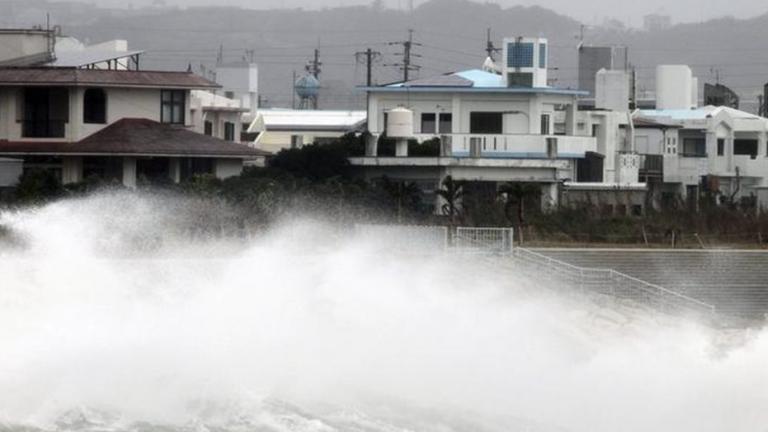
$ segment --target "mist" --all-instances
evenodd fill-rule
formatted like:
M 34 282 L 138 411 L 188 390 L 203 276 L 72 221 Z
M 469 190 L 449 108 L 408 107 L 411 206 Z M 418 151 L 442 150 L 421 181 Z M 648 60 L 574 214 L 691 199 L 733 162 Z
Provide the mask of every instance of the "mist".
M 716 330 L 687 319 L 611 303 L 599 305 L 571 290 L 522 272 L 507 259 L 445 254 L 406 254 L 383 250 L 376 239 L 363 240 L 350 231 L 297 214 L 301 221 L 276 227 L 250 239 L 201 238 L 192 240 L 177 228 L 180 208 L 192 213 L 197 203 L 144 193 L 120 192 L 66 200 L 32 209 L 0 212 L 0 221 L 13 241 L 0 247 L 0 338 L 3 342 L 0 371 L 0 428 L 13 431 L 35 426 L 46 430 L 127 430 L 402 431 L 648 431 L 756 431 L 768 422 L 768 370 L 768 338 L 764 331 Z

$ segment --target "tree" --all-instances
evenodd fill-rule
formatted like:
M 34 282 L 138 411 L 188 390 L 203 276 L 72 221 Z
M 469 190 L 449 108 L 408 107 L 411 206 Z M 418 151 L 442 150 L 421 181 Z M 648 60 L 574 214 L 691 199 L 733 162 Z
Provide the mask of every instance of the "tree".
M 442 183 L 442 187 L 435 192 L 445 203 L 441 206 L 442 213 L 450 218 L 451 225 L 455 225 L 455 219 L 460 213 L 458 205 L 464 195 L 464 182 L 460 181 L 454 181 L 451 175 L 445 177 Z
M 397 218 L 398 223 L 401 223 L 403 214 L 405 208 L 414 209 L 418 207 L 421 197 L 421 191 L 417 185 L 413 182 L 395 181 L 390 180 L 388 177 L 384 176 L 382 179 L 384 188 L 396 204 Z
M 505 214 L 510 222 L 514 222 L 512 215 L 512 209 L 516 206 L 518 229 L 519 231 L 525 223 L 525 201 L 541 195 L 540 186 L 531 183 L 511 182 L 507 182 L 500 187 L 498 193 L 504 196 L 505 200 Z

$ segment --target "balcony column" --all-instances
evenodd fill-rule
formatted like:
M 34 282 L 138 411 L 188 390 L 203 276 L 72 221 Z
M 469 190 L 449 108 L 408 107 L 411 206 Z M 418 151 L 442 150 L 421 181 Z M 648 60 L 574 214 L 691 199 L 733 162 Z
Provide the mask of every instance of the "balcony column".
M 768 150 L 766 147 L 767 141 L 768 141 L 767 137 L 766 132 L 759 132 L 758 135 L 758 156 L 768 156 Z
M 716 172 L 717 148 L 717 142 L 718 140 L 716 134 L 708 131 L 706 134 L 706 150 L 709 168 L 709 173 Z M 679 153 L 685 153 L 685 147 L 682 139 L 679 139 L 679 142 L 682 147 Z
M 123 157 L 122 183 L 126 187 L 131 188 L 135 188 L 137 183 L 137 166 L 135 157 Z
M 541 208 L 543 212 L 549 212 L 553 211 L 557 208 L 558 204 L 559 196 L 559 182 L 554 182 L 552 183 L 545 183 L 541 184 Z
M 378 145 L 379 135 L 371 134 L 366 137 L 365 148 L 365 157 L 376 157 L 378 153 Z
M 451 133 L 453 134 L 462 133 L 462 121 L 461 100 L 459 96 L 455 95 L 452 98 L 452 128 Z
M 83 173 L 83 161 L 82 157 L 74 156 L 62 157 L 62 184 L 71 184 L 81 182 Z
M 181 180 L 181 173 L 180 158 L 169 158 L 168 161 L 169 165 L 168 170 L 170 180 L 174 183 L 178 184 Z
M 734 158 L 734 136 L 732 132 L 726 139 L 725 146 L 725 151 L 727 163 L 727 172 L 733 172 L 735 167 Z
M 577 135 L 577 109 L 578 107 L 576 102 L 566 106 L 566 135 L 573 136 Z

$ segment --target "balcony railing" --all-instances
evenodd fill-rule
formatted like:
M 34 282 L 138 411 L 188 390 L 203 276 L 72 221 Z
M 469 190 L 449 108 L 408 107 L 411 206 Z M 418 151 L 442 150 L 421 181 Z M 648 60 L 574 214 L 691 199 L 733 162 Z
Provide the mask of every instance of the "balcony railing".
M 586 152 L 596 151 L 596 141 L 595 137 L 506 134 L 451 134 L 442 136 L 443 145 L 442 156 L 481 158 L 520 158 L 543 159 L 560 159 L 583 158 Z
M 25 138 L 65 138 L 66 121 L 62 120 L 50 120 L 46 121 L 32 120 L 24 120 L 22 123 L 22 136 Z
M 663 155 L 643 154 L 645 155 L 641 155 L 640 175 L 643 177 L 663 177 L 664 167 L 664 162 Z

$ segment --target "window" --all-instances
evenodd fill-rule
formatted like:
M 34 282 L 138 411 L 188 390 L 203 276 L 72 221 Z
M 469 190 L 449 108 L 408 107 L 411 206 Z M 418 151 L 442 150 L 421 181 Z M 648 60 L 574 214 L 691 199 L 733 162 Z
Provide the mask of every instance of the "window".
M 225 122 L 224 125 L 224 139 L 228 141 L 234 141 L 235 139 L 235 124 L 231 122 Z
M 448 134 L 452 133 L 452 113 L 441 113 L 439 116 L 439 133 L 444 134 Z
M 599 135 L 600 129 L 600 125 L 594 124 L 592 126 L 592 137 L 596 137 Z
M 734 155 L 748 155 L 753 159 L 757 157 L 758 151 L 758 141 L 754 139 L 735 139 L 734 142 Z
M 470 112 L 470 133 L 475 134 L 502 134 L 503 126 L 503 116 L 501 112 Z
M 205 121 L 204 124 L 204 134 L 208 136 L 212 136 L 213 134 L 213 123 L 210 121 Z
M 103 124 L 107 122 L 106 117 L 107 103 L 106 94 L 103 89 L 88 89 L 84 92 L 83 111 L 83 122 L 89 124 Z
M 546 44 L 540 44 L 539 47 L 539 68 L 543 69 L 546 68 L 547 52 L 546 48 Z
M 185 108 L 186 92 L 183 90 L 161 90 L 161 122 L 171 124 L 185 124 Z
M 550 135 L 550 115 L 548 114 L 542 114 L 541 117 L 541 122 L 540 127 L 541 131 L 541 135 Z
M 720 156 L 724 156 L 725 148 L 725 140 L 723 139 L 718 139 L 717 142 L 717 155 Z
M 436 134 L 436 113 L 421 113 L 421 134 Z
M 704 138 L 683 138 L 683 156 L 692 157 L 706 157 L 706 142 Z
M 63 138 L 65 134 L 65 126 L 69 118 L 69 93 L 67 88 L 32 87 L 23 89 L 23 108 L 19 111 L 23 116 L 19 119 L 22 123 L 22 136 L 30 138 Z
M 524 87 L 528 88 L 533 87 L 533 73 L 507 73 L 507 87 Z
M 534 47 L 533 43 L 513 42 L 515 43 L 509 43 L 507 47 L 508 53 L 507 66 L 512 68 L 529 67 L 533 67 Z

